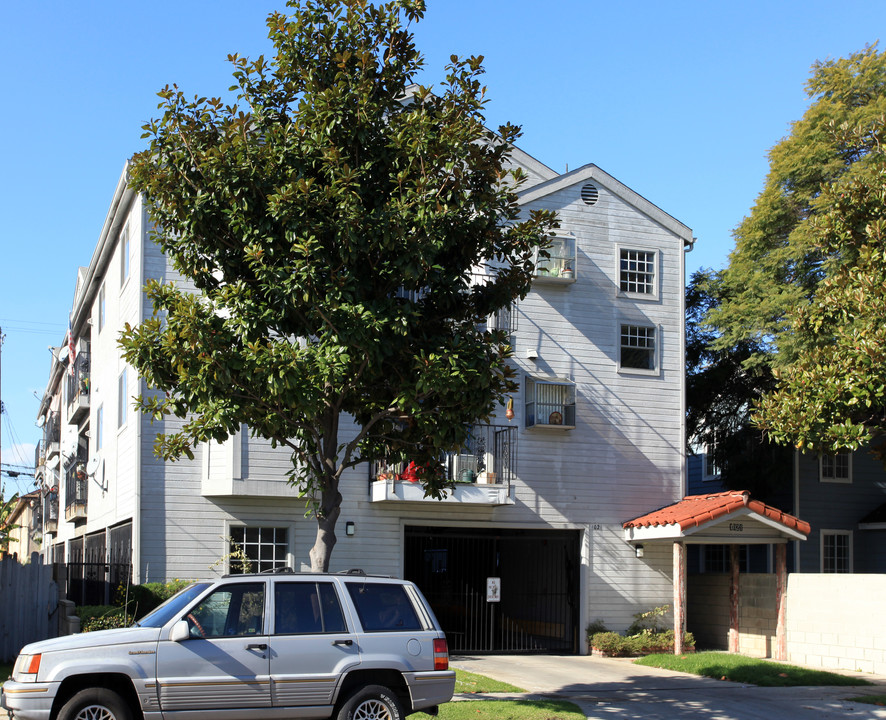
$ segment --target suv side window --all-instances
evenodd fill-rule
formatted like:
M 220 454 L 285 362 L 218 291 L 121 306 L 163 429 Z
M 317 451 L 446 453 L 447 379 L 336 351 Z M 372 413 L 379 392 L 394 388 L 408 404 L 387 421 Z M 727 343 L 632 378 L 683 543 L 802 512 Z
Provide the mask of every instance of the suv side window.
M 210 638 L 256 635 L 263 633 L 264 592 L 264 583 L 246 583 L 224 586 L 212 593 L 186 615 L 191 637 Z
M 275 634 L 307 634 L 343 632 L 347 630 L 338 597 L 332 583 L 324 582 L 311 583 L 307 582 L 275 582 Z
M 423 629 L 410 600 L 402 586 L 398 584 L 353 582 L 346 584 L 359 616 L 362 627 L 367 632 L 402 631 L 412 630 L 417 631 Z

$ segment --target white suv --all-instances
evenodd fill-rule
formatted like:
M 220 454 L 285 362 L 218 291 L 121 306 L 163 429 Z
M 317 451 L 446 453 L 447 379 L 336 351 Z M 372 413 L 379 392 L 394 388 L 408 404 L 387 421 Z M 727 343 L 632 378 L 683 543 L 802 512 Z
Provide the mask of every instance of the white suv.
M 411 582 L 352 573 L 342 575 L 286 573 L 228 576 L 216 581 L 194 583 L 129 628 L 73 635 L 25 645 L 15 664 L 12 679 L 3 685 L 1 703 L 18 720 L 169 720 L 297 718 L 336 718 L 340 720 L 396 720 L 419 710 L 436 715 L 438 705 L 451 699 L 456 674 L 450 669 L 446 639 L 425 599 Z

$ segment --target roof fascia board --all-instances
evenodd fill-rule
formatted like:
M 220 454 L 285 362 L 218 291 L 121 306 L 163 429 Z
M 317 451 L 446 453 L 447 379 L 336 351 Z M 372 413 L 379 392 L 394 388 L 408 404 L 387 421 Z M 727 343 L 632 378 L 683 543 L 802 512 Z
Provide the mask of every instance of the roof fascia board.
M 527 189 L 519 193 L 518 204 L 523 205 L 585 180 L 594 180 L 618 197 L 634 207 L 638 210 L 688 243 L 692 243 L 692 230 L 613 177 L 593 164 L 589 164 Z
M 98 290 L 96 280 L 102 278 L 113 251 L 118 230 L 122 223 L 122 215 L 130 206 L 135 194 L 128 186 L 128 178 L 129 162 L 127 161 L 119 178 L 112 201 L 106 216 L 99 239 L 94 251 L 79 293 L 75 300 L 71 315 L 71 329 L 76 335 L 85 322 L 91 310 L 92 301 Z

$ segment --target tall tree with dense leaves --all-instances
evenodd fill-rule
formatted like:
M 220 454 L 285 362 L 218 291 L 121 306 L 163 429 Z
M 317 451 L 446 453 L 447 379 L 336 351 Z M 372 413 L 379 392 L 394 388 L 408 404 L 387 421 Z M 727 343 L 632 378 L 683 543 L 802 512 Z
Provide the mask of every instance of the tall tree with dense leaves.
M 703 449 L 717 471 L 724 486 L 736 490 L 746 490 L 759 499 L 776 502 L 780 500 L 778 493 L 786 488 L 791 479 L 791 452 L 767 439 L 751 422 L 751 414 L 755 404 L 765 392 L 772 390 L 775 384 L 771 369 L 763 364 L 746 364 L 760 349 L 753 340 L 744 339 L 727 348 L 715 347 L 718 332 L 704 320 L 723 300 L 722 273 L 709 270 L 697 270 L 691 277 L 686 290 L 686 371 L 687 443 L 689 453 Z
M 823 277 L 826 254 L 810 231 L 809 219 L 821 210 L 821 191 L 838 180 L 863 174 L 876 143 L 870 133 L 845 132 L 846 128 L 872 128 L 886 115 L 886 56 L 872 46 L 846 58 L 816 63 L 806 89 L 812 101 L 802 119 L 794 123 L 790 134 L 770 150 L 770 169 L 764 188 L 748 217 L 735 229 L 736 244 L 722 277 L 722 301 L 706 318 L 719 330 L 714 346 L 726 349 L 746 340 L 757 344 L 757 350 L 743 363 L 748 366 L 760 363 L 775 366 L 791 363 L 796 356 L 798 339 L 791 330 L 790 311 L 810 301 Z
M 362 0 L 290 0 L 288 15 L 273 13 L 267 20 L 275 51 L 273 60 L 232 57 L 239 105 L 206 98 L 188 99 L 175 85 L 160 92 L 162 116 L 145 126 L 150 146 L 132 159 L 131 186 L 146 196 L 159 245 L 196 292 L 154 281 L 148 288 L 155 316 L 121 335 L 124 356 L 156 391 L 139 399 L 145 413 L 183 418 L 180 430 L 158 437 L 156 452 L 168 460 L 191 454 L 197 443 L 225 440 L 246 424 L 250 431 L 292 451 L 291 479 L 312 504 L 319 530 L 309 557 L 314 570 L 328 570 L 342 498 L 339 486 L 344 470 L 377 459 L 414 461 L 428 494 L 439 497 L 445 482 L 439 455 L 463 442 L 469 422 L 486 419 L 515 387 L 505 333 L 484 328 L 483 320 L 529 292 L 536 254 L 557 224 L 553 212 L 536 212 L 522 219 L 515 193 L 523 174 L 505 169 L 519 128 L 506 124 L 493 134 L 484 127 L 485 88 L 479 82 L 482 58 L 452 59 L 444 83 L 434 91 L 410 84 L 423 63 L 408 26 L 424 16 L 423 0 L 398 0 L 375 6 Z
M 876 455 L 886 462 L 886 157 L 877 150 L 863 172 L 825 188 L 818 202 L 821 211 L 810 221 L 810 233 L 820 254 L 826 258 L 822 279 L 811 302 L 801 305 L 790 314 L 799 350 L 793 362 L 777 369 L 778 390 L 764 397 L 755 415 L 756 423 L 778 441 L 817 452 L 837 452 L 867 445 Z M 874 131 L 880 142 L 886 138 L 883 125 Z M 868 127 L 860 132 L 872 134 Z

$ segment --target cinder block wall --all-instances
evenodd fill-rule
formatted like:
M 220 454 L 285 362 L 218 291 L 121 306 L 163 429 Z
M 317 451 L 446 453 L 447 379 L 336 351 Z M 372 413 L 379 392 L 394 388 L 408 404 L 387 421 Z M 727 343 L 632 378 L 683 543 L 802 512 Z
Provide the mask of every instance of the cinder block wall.
M 696 648 L 704 650 L 728 650 L 729 610 L 729 576 L 721 574 L 700 574 L 687 576 L 687 611 L 686 628 L 696 638 Z
M 772 574 L 741 574 L 739 585 L 739 653 L 753 657 L 770 657 L 775 644 L 777 617 L 776 576 Z
M 787 648 L 790 662 L 826 669 L 847 669 L 886 675 L 886 623 L 884 619 L 884 599 L 886 595 L 886 574 L 812 574 L 792 573 L 788 578 L 787 619 Z

